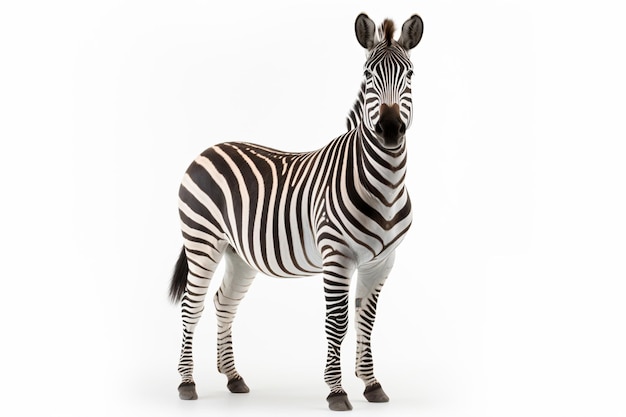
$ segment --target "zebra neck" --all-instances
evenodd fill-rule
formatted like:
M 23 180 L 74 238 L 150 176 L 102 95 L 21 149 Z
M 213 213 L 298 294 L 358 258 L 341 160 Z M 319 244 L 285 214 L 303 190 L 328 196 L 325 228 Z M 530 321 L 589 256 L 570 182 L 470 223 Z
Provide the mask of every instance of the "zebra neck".
M 357 168 L 358 182 L 363 189 L 374 198 L 386 206 L 390 207 L 401 200 L 405 193 L 404 181 L 406 174 L 406 145 L 404 140 L 399 148 L 391 150 L 383 148 L 373 134 L 361 125 L 357 131 Z

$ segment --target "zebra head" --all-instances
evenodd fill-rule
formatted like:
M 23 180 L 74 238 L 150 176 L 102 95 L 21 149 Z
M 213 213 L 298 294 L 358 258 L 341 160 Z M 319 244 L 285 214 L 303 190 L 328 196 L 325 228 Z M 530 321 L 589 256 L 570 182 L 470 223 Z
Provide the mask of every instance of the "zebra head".
M 361 14 L 356 18 L 355 29 L 357 39 L 367 52 L 367 57 L 364 67 L 364 95 L 362 105 L 362 122 L 367 130 L 374 133 L 381 145 L 386 148 L 395 148 L 400 146 L 404 140 L 406 129 L 410 126 L 412 118 L 411 79 L 413 72 L 413 67 L 409 56 L 410 50 L 418 44 L 422 36 L 423 30 L 423 21 L 418 15 L 414 15 L 403 24 L 401 35 L 397 41 L 393 39 L 394 23 L 387 19 L 382 24 L 377 34 L 375 24 L 366 14 Z

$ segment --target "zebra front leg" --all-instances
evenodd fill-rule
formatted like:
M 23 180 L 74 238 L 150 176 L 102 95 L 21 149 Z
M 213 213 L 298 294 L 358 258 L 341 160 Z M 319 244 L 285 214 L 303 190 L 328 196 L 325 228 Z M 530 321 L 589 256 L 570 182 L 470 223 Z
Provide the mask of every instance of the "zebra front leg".
M 389 257 L 379 262 L 362 265 L 358 271 L 358 279 L 355 297 L 356 314 L 355 318 L 357 337 L 356 365 L 355 370 L 356 376 L 362 379 L 365 385 L 364 395 L 369 402 L 388 402 L 389 399 L 374 375 L 373 362 L 371 347 L 371 336 L 376 316 L 377 302 L 381 290 L 394 262 L 395 255 L 393 252 Z
M 226 375 L 228 379 L 227 388 L 233 393 L 246 393 L 250 390 L 236 370 L 232 344 L 232 326 L 238 306 L 245 295 L 257 272 L 243 261 L 239 255 L 230 246 L 226 251 L 226 265 L 224 278 L 220 287 L 214 297 L 217 319 L 217 367 L 219 372 Z
M 325 260 L 323 276 L 326 307 L 326 315 L 325 328 L 328 346 L 327 359 L 325 371 L 325 381 L 331 390 L 327 398 L 330 410 L 341 411 L 351 410 L 352 406 L 342 386 L 341 363 L 341 345 L 347 332 L 348 320 L 348 302 L 350 281 L 354 270 L 352 263 L 342 256 Z
M 180 400 L 194 400 L 198 398 L 193 377 L 193 355 L 192 348 L 194 331 L 204 309 L 204 301 L 210 281 L 222 255 L 221 251 L 212 245 L 206 245 L 187 241 L 185 245 L 186 250 L 182 251 L 179 261 L 187 264 L 185 277 L 179 277 L 175 274 L 173 279 L 186 286 L 181 301 L 181 309 L 183 325 L 183 338 L 180 358 L 178 368 L 182 381 L 178 388 Z

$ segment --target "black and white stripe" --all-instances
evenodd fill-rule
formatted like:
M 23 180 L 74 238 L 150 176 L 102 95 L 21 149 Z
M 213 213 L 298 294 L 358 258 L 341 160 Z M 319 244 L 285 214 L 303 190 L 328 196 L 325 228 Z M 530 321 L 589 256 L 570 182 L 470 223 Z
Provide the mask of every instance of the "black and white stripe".
M 361 84 L 357 98 L 347 117 L 347 129 L 348 131 L 356 129 L 356 128 L 361 121 L 363 116 L 364 101 L 365 95 L 365 89 L 366 83 L 364 79 Z
M 381 39 L 375 35 L 373 23 L 364 15 L 357 17 L 357 37 L 362 44 L 369 44 L 361 109 L 354 112 L 360 118 L 349 131 L 317 151 L 301 153 L 284 152 L 251 143 L 233 142 L 218 144 L 208 149 L 194 160 L 185 174 L 179 192 L 179 208 L 184 245 L 171 285 L 171 296 L 175 301 L 182 300 L 183 340 L 179 369 L 182 379 L 180 398 L 189 399 L 197 398 L 193 376 L 192 344 L 194 329 L 201 315 L 209 283 L 221 258 L 226 257 L 225 276 L 214 298 L 218 322 L 218 370 L 227 376 L 231 392 L 247 392 L 248 388 L 235 368 L 232 346 L 232 325 L 238 305 L 258 272 L 277 277 L 302 277 L 322 273 L 325 292 L 328 351 L 325 379 L 330 388 L 329 404 L 331 409 L 351 409 L 341 383 L 340 348 L 348 326 L 348 292 L 353 272 L 358 271 L 356 298 L 357 356 L 356 373 L 366 384 L 366 397 L 371 401 L 385 401 L 386 397 L 374 376 L 370 342 L 378 295 L 393 263 L 394 251 L 411 225 L 411 203 L 404 184 L 406 169 L 406 143 L 403 131 L 411 122 L 410 74 L 412 69 L 407 47 L 403 40 L 417 35 L 403 26 L 403 34 L 397 42 L 391 39 L 393 24 L 386 20 L 381 29 Z M 368 28 L 359 33 L 359 24 Z

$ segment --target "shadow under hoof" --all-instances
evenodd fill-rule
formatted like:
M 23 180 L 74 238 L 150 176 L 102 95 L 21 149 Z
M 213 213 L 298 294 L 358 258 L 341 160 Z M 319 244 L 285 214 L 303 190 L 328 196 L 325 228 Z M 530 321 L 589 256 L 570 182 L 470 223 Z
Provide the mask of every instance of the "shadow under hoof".
M 194 382 L 185 382 L 180 384 L 178 388 L 179 394 L 179 398 L 182 400 L 197 400 L 198 396 L 196 391 Z
M 342 392 L 343 393 L 330 393 L 327 399 L 329 405 L 329 409 L 335 411 L 345 411 L 352 410 L 352 405 L 348 399 L 347 394 Z
M 384 391 L 379 383 L 376 383 L 372 385 L 365 388 L 364 394 L 365 398 L 370 402 L 380 403 L 389 401 L 389 398 Z
M 250 391 L 249 388 L 241 377 L 237 377 L 228 381 L 227 386 L 231 393 L 247 393 Z

